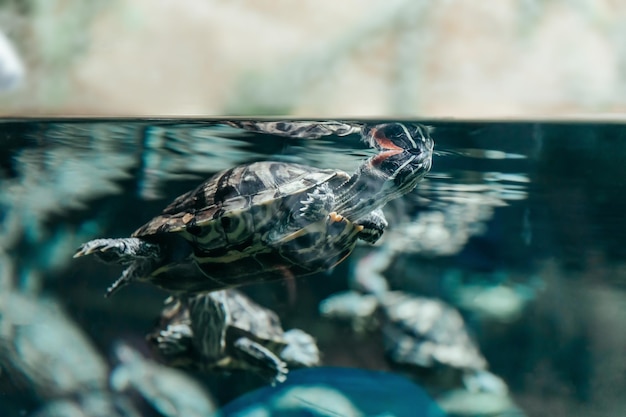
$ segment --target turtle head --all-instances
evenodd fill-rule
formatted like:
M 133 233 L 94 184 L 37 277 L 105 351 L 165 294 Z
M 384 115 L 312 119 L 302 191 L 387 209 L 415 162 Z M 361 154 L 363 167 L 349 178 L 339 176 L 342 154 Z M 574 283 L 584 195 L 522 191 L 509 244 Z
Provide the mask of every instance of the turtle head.
M 417 124 L 388 123 L 364 127 L 364 137 L 370 146 L 380 151 L 377 155 L 370 159 L 363 169 L 373 175 L 385 180 L 388 183 L 384 186 L 395 194 L 394 198 L 412 190 L 415 186 L 431 168 L 434 143 L 430 136 L 428 127 Z
M 429 129 L 425 126 L 417 124 L 387 123 L 375 125 L 364 125 L 362 132 L 364 140 L 380 152 L 366 161 L 357 171 L 345 188 L 346 192 L 339 200 L 337 211 L 353 221 L 360 218 L 375 209 L 381 207 L 389 201 L 407 193 L 414 189 L 417 184 L 429 171 L 431 167 L 434 143 L 429 134 Z

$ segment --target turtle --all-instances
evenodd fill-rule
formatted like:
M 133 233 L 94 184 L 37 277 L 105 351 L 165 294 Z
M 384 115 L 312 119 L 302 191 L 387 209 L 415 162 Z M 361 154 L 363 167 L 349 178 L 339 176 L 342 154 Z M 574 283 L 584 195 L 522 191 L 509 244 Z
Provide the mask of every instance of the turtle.
M 388 224 L 381 209 L 389 201 L 410 192 L 431 168 L 434 143 L 426 125 L 395 123 L 364 124 L 359 128 L 362 139 L 379 152 L 362 163 L 352 175 L 338 169 L 324 169 L 293 163 L 269 161 L 260 161 L 234 167 L 216 174 L 194 189 L 178 197 L 157 216 L 139 228 L 129 238 L 108 238 L 92 240 L 81 245 L 73 257 L 96 254 L 102 261 L 126 265 L 122 274 L 107 290 L 106 297 L 133 281 L 149 282 L 174 294 L 196 293 L 219 290 L 256 282 L 308 275 L 333 268 L 350 254 L 358 239 L 374 244 L 380 238 Z
M 273 383 L 284 381 L 288 372 L 288 367 L 312 367 L 320 364 L 320 354 L 313 337 L 299 329 L 292 329 L 285 332 L 276 313 L 259 305 L 243 293 L 235 289 L 227 289 L 177 298 L 171 297 L 167 298 L 157 330 L 147 336 L 148 341 L 169 365 L 207 371 L 250 370 Z
M 420 296 L 403 291 L 390 289 L 388 281 L 382 273 L 393 259 L 393 252 L 384 247 L 380 247 L 359 260 L 353 269 L 354 275 L 351 279 L 351 285 L 354 289 L 331 295 L 320 303 L 319 310 L 322 316 L 349 321 L 357 332 L 369 331 L 380 329 L 386 357 L 393 367 L 426 376 L 434 376 L 435 383 L 442 379 L 446 383 L 458 384 L 465 375 L 485 371 L 488 365 L 486 360 L 470 336 L 462 316 L 455 308 L 438 299 Z
M 501 404 L 510 403 L 508 388 L 502 379 L 488 370 L 488 363 L 477 345 L 472 339 L 462 316 L 455 308 L 440 300 L 389 288 L 389 284 L 382 273 L 393 260 L 394 252 L 382 247 L 359 260 L 354 270 L 350 285 L 355 289 L 333 294 L 320 303 L 319 309 L 322 316 L 350 322 L 356 332 L 379 330 L 386 358 L 392 368 L 422 384 L 438 400 L 445 398 L 445 409 L 455 406 L 457 400 L 449 396 L 466 392 L 484 399 L 488 397 Z
M 398 291 L 391 291 L 375 294 L 360 294 L 355 291 L 348 291 L 330 296 L 319 305 L 323 316 L 351 320 L 355 324 L 364 319 L 369 311 L 370 329 L 376 321 L 381 331 L 382 342 L 386 358 L 391 368 L 414 380 L 424 387 L 446 412 L 467 406 L 460 403 L 476 404 L 476 409 L 482 409 L 483 413 L 451 413 L 455 415 L 493 415 L 485 410 L 498 409 L 501 415 L 521 415 L 511 398 L 506 383 L 488 369 L 488 363 L 471 337 L 459 312 L 442 301 Z M 375 303 L 378 307 L 372 308 Z
M 382 330 L 383 342 L 388 359 L 394 365 L 405 368 L 442 368 L 447 367 L 464 370 L 481 370 L 486 368 L 487 363 L 468 333 L 461 315 L 453 308 L 438 300 L 406 293 L 402 291 L 389 291 L 379 295 L 359 294 L 355 291 L 347 291 L 332 295 L 320 303 L 320 311 L 323 316 L 352 320 L 362 320 L 369 315 L 369 320 L 376 320 Z M 362 329 L 371 329 L 373 325 L 368 326 L 358 325 Z

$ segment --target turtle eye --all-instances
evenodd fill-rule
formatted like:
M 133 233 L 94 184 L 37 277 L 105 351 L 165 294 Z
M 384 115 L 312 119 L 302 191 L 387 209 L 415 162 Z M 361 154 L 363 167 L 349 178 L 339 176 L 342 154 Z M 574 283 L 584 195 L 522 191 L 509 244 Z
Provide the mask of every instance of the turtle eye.
M 192 224 L 191 224 L 186 227 L 186 231 L 190 234 L 194 236 L 199 236 L 201 232 L 202 228 L 194 223 Z
M 399 138 L 403 136 L 408 134 L 407 130 L 403 124 L 397 123 L 391 123 L 385 124 L 379 126 L 378 132 L 393 142 L 397 142 Z
M 221 224 L 224 230 L 229 232 L 232 225 L 232 221 L 231 218 L 225 216 L 221 218 Z

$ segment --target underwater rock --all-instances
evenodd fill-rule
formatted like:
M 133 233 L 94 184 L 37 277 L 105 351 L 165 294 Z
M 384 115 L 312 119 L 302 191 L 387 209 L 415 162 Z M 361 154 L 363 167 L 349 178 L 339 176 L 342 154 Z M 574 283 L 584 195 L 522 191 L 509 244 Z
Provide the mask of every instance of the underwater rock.
M 59 304 L 54 299 L 37 298 L 16 292 L 5 292 L 0 295 L 0 363 L 14 381 L 33 389 L 43 398 L 50 398 L 77 394 L 89 391 L 103 391 L 107 387 L 108 365 L 85 334 L 65 313 Z
M 92 392 L 73 399 L 69 398 L 64 398 L 51 401 L 47 403 L 29 417 L 141 417 L 142 413 L 133 405 L 129 399 L 122 396 L 103 392 Z
M 121 363 L 112 370 L 110 377 L 110 384 L 112 389 L 118 392 L 138 392 L 144 400 L 165 417 L 206 417 L 215 411 L 216 407 L 214 399 L 198 382 L 184 372 L 164 366 L 144 357 L 137 351 L 125 343 L 119 342 L 114 349 L 114 354 Z
M 271 416 L 309 417 L 346 416 L 360 417 L 373 416 L 406 417 L 445 417 L 437 405 L 419 386 L 400 376 L 385 372 L 356 369 L 324 367 L 320 368 L 298 370 L 293 372 L 285 383 L 272 387 L 265 387 L 244 395 L 223 407 L 212 417 L 251 416 L 262 417 Z

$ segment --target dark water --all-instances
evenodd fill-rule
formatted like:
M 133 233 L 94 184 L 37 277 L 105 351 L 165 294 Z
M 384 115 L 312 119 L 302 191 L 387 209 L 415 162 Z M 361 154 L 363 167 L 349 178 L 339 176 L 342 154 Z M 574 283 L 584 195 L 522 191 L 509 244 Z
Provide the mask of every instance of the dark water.
M 624 125 L 616 124 L 525 122 L 512 123 L 421 121 L 434 128 L 435 153 L 432 170 L 413 192 L 388 204 L 384 210 L 390 226 L 378 246 L 359 244 L 347 260 L 325 274 L 241 288 L 256 302 L 277 312 L 285 329 L 301 328 L 315 337 L 325 366 L 383 370 L 408 376 L 454 415 L 621 416 L 626 405 L 622 394 L 626 388 L 626 313 L 625 278 L 626 142 Z M 154 329 L 167 294 L 148 284 L 134 283 L 107 300 L 102 294 L 119 275 L 122 268 L 103 264 L 90 257 L 71 259 L 78 245 L 96 237 L 125 237 L 162 210 L 175 197 L 191 189 L 215 172 L 253 161 L 276 160 L 352 172 L 373 153 L 356 133 L 345 136 L 330 135 L 317 139 L 293 138 L 243 131 L 217 121 L 185 120 L 7 120 L 0 122 L 0 365 L 0 415 L 107 415 L 174 415 L 194 401 L 224 404 L 268 382 L 251 372 L 215 373 L 188 371 L 172 374 L 148 346 L 144 336 Z M 320 316 L 319 303 L 331 295 L 353 288 L 363 270 L 384 276 L 391 289 L 442 302 L 462 315 L 468 332 L 498 386 L 475 389 L 466 381 L 451 382 L 445 360 L 419 368 L 399 366 L 386 354 L 380 327 L 358 332 L 348 322 Z M 128 362 L 119 354 L 120 344 L 140 355 Z

